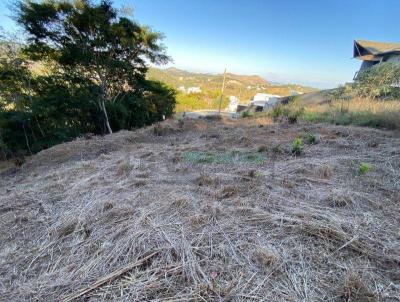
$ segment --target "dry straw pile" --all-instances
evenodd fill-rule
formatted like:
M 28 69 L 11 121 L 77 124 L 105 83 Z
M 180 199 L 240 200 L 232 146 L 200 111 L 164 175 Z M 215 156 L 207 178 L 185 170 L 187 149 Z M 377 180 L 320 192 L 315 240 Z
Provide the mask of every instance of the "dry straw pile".
M 316 125 L 261 125 L 259 120 L 242 121 L 173 121 L 133 132 L 121 132 L 110 136 L 81 139 L 46 150 L 31 158 L 21 167 L 9 169 L 0 173 L 0 300 L 9 301 L 400 301 L 400 140 L 398 132 Z M 302 137 L 302 153 L 294 156 L 291 150 L 295 137 Z M 368 163 L 369 169 L 361 174 L 357 171 L 362 163 Z M 319 139 L 306 141 L 311 135 Z M 222 153 L 224 160 L 217 160 Z

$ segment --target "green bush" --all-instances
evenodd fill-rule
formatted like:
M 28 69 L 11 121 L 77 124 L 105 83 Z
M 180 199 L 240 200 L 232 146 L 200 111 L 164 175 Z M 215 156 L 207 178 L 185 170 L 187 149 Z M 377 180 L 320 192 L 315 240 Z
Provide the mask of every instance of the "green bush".
M 303 146 L 301 138 L 295 138 L 292 144 L 292 148 L 291 150 L 292 154 L 297 155 L 301 155 L 303 151 Z
M 252 114 L 251 113 L 247 111 L 243 111 L 241 114 L 241 117 L 244 118 L 252 117 Z

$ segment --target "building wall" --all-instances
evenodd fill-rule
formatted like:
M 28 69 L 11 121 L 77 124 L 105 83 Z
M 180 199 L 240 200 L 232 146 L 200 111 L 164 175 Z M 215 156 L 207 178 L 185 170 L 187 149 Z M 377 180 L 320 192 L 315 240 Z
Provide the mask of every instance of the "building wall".
M 393 55 L 389 56 L 389 58 L 387 58 L 386 62 L 388 62 L 400 64 L 400 55 Z
M 379 61 L 363 61 L 360 67 L 359 72 L 360 72 L 369 68 L 373 66 L 374 65 L 379 63 Z

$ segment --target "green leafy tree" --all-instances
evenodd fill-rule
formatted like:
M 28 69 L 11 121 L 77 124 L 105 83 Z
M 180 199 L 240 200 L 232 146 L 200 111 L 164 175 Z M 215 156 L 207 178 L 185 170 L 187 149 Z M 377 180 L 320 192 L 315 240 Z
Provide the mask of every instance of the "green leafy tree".
M 0 42 L 0 106 L 2 108 L 11 106 L 23 110 L 29 107 L 29 102 L 31 95 L 31 74 L 26 61 L 21 56 L 20 52 L 21 46 L 17 43 L 12 41 L 8 41 L 4 38 Z
M 9 148 L 5 141 L 4 137 L 11 136 L 16 137 L 15 130 L 19 130 L 22 135 L 20 141 L 25 143 L 25 147 L 31 152 L 27 130 L 30 118 L 30 112 L 29 108 L 32 103 L 32 88 L 31 74 L 28 68 L 28 63 L 20 56 L 20 45 L 12 41 L 6 40 L 6 36 L 2 34 L 0 44 L 0 149 L 3 154 L 7 154 Z M 19 112 L 9 112 L 11 108 Z
M 110 1 L 103 0 L 98 4 L 93 4 L 90 0 L 60 1 L 51 0 L 39 2 L 30 0 L 17 1 L 17 21 L 28 34 L 28 45 L 23 49 L 31 60 L 48 60 L 56 62 L 61 68 L 63 73 L 68 73 L 72 77 L 82 77 L 97 85 L 98 89 L 94 92 L 97 105 L 102 116 L 105 132 L 112 133 L 107 107 L 123 99 L 127 96 L 136 93 L 144 79 L 147 68 L 146 62 L 165 63 L 169 61 L 169 57 L 165 53 L 164 47 L 161 43 L 162 35 L 136 23 L 125 17 L 120 17 Z
M 16 1 L 17 19 L 27 33 L 28 38 L 26 43 L 18 43 L 0 32 L 0 158 L 6 158 L 31 154 L 89 132 L 97 134 L 102 134 L 121 129 L 131 129 L 147 125 L 171 115 L 175 106 L 175 91 L 161 83 L 144 79 L 148 62 L 162 63 L 169 60 L 160 41 L 161 35 L 141 26 L 126 18 L 118 16 L 117 12 L 107 0 L 95 5 L 88 1 L 26 1 Z

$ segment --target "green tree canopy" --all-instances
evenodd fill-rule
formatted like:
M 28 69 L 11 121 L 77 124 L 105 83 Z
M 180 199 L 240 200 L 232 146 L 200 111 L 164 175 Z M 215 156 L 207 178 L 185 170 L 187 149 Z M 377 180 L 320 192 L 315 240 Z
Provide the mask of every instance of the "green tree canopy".
M 118 11 L 112 6 L 112 2 L 104 0 L 97 4 L 93 4 L 90 0 L 60 1 L 51 0 L 38 2 L 30 0 L 22 0 L 17 2 L 17 21 L 28 34 L 28 44 L 23 51 L 33 60 L 52 60 L 61 66 L 64 72 L 86 78 L 99 86 L 96 99 L 97 104 L 104 117 L 105 128 L 108 132 L 112 132 L 106 108 L 107 102 L 114 102 L 138 88 L 138 83 L 144 80 L 147 69 L 146 62 L 161 63 L 167 63 L 169 59 L 161 42 L 162 35 L 136 23 L 130 19 L 118 15 Z
M 136 23 L 130 19 L 120 16 L 110 1 L 92 2 L 85 0 L 68 1 L 64 0 L 16 0 L 16 19 L 27 34 L 26 42 L 18 43 L 0 33 L 0 158 L 7 158 L 36 152 L 87 133 L 103 134 L 122 129 L 132 129 L 153 123 L 171 115 L 175 106 L 175 91 L 162 83 L 146 80 L 147 63 L 166 63 L 169 59 L 161 42 L 162 35 Z

